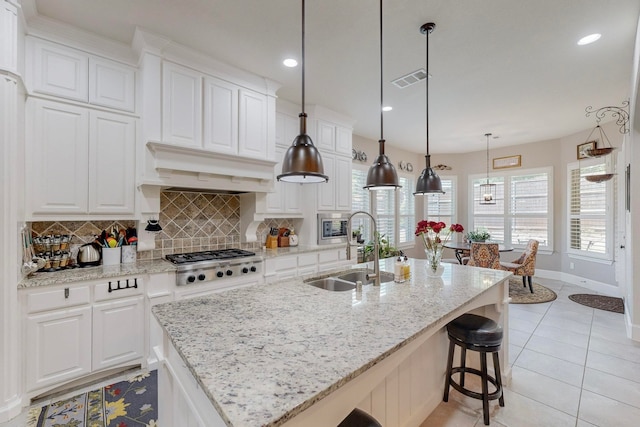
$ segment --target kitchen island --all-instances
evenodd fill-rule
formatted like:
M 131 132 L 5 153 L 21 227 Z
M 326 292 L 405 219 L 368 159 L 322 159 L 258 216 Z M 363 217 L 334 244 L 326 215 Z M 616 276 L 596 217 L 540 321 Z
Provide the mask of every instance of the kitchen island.
M 426 277 L 424 260 L 411 260 L 412 279 L 403 283 L 384 283 L 380 286 L 364 285 L 362 291 L 333 292 L 309 286 L 300 277 L 274 284 L 233 290 L 202 298 L 159 305 L 153 311 L 163 337 L 162 345 L 156 348 L 161 362 L 159 391 L 160 422 L 164 425 L 226 426 L 335 426 L 356 406 L 372 414 L 385 426 L 418 426 L 440 402 L 446 365 L 447 339 L 443 327 L 453 318 L 470 311 L 492 318 L 507 327 L 508 272 L 447 264 L 441 278 Z M 507 358 L 508 339 L 506 335 L 501 356 L 504 375 L 509 378 Z M 393 271 L 393 259 L 380 260 L 382 271 Z M 371 263 L 352 266 L 362 268 Z

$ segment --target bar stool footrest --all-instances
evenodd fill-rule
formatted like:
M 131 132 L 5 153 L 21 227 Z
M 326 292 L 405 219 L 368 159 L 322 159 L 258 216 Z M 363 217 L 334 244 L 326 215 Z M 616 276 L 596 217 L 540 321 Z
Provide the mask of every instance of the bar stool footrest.
M 477 375 L 482 379 L 482 372 L 474 368 L 464 367 L 466 368 L 458 367 L 453 367 L 451 371 L 450 385 L 459 392 L 465 395 L 476 399 L 483 400 L 483 396 L 482 393 L 475 392 L 464 387 L 454 380 L 453 374 L 462 372 Z M 488 394 L 488 400 L 495 400 L 502 396 L 502 388 L 498 386 L 497 382 L 495 378 L 487 374 L 487 380 L 497 389 L 493 392 Z

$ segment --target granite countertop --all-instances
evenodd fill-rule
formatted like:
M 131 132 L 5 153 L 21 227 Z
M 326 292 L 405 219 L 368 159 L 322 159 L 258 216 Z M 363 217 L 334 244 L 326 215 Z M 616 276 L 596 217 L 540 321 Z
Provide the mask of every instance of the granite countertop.
M 273 284 L 233 290 L 211 296 L 155 306 L 153 312 L 190 370 L 218 412 L 229 426 L 277 426 L 292 418 L 429 329 L 442 327 L 443 318 L 512 274 L 508 272 L 447 264 L 441 278 L 428 278 L 425 273 L 425 261 L 411 259 L 412 280 L 404 283 L 384 283 L 380 286 L 365 285 L 362 291 L 332 292 L 306 285 L 298 278 Z M 393 271 L 393 258 L 380 262 L 382 271 Z
M 29 288 L 84 281 L 140 274 L 149 274 L 176 271 L 175 266 L 165 260 L 159 259 L 154 260 L 140 261 L 133 263 L 122 264 L 111 266 L 101 266 L 69 269 L 52 272 L 45 272 L 35 273 L 21 280 L 18 284 L 18 288 Z

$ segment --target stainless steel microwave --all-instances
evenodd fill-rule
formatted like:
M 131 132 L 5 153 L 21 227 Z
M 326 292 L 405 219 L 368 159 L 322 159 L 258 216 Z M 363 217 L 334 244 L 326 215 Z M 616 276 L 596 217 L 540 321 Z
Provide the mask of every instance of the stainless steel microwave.
M 335 213 L 324 213 L 322 214 L 318 214 L 318 245 L 345 243 L 347 242 L 349 232 L 347 229 L 347 223 L 350 214 L 346 213 L 345 214 Z

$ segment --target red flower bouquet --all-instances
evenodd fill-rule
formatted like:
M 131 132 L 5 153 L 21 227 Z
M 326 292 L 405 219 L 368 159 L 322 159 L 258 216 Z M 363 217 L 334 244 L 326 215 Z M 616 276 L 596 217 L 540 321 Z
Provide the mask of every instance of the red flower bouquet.
M 439 222 L 423 220 L 418 222 L 415 234 L 417 236 L 421 236 L 425 249 L 425 251 L 429 265 L 428 272 L 431 271 L 432 274 L 437 274 L 440 269 L 440 262 L 445 243 L 449 240 L 454 232 L 464 232 L 463 226 L 459 224 L 452 224 L 448 229 L 444 222 Z M 443 230 L 447 230 L 442 235 L 440 234 Z

